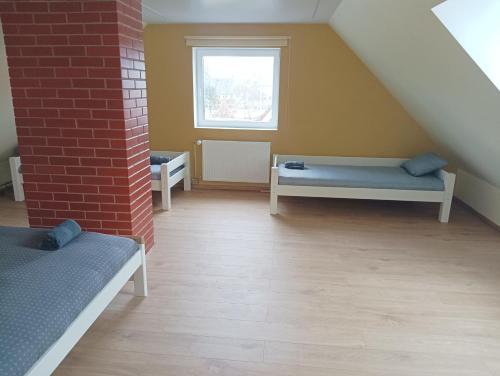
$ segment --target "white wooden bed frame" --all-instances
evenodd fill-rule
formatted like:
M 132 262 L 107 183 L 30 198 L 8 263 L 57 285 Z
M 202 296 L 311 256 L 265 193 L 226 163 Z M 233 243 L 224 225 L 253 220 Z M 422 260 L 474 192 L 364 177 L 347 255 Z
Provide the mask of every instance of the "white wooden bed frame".
M 151 155 L 171 157 L 169 158 L 175 157 L 170 161 L 161 165 L 161 180 L 152 180 L 152 191 L 162 191 L 162 210 L 170 210 L 171 206 L 171 188 L 181 180 L 184 179 L 184 191 L 191 191 L 190 155 L 188 151 L 183 152 L 161 151 L 151 151 Z M 174 170 L 184 164 L 184 168 L 179 171 L 172 176 L 170 176 L 170 172 Z
M 57 367 L 91 326 L 123 287 L 129 280 L 133 280 L 134 284 L 134 292 L 136 296 L 146 297 L 148 293 L 147 282 L 145 247 L 142 240 L 135 239 L 140 245 L 140 250 L 131 258 L 127 262 L 111 280 L 86 307 L 70 325 L 65 332 L 45 353 L 31 368 L 24 376 L 47 376 L 52 374 Z
M 445 191 L 432 191 L 385 189 L 359 188 L 337 187 L 299 186 L 279 184 L 279 170 L 278 165 L 288 160 L 298 160 L 303 161 L 307 164 L 339 165 L 354 166 L 399 166 L 408 159 L 388 158 L 365 158 L 351 157 L 317 156 L 274 155 L 271 175 L 270 214 L 278 214 L 278 196 L 320 197 L 356 199 L 389 200 L 400 201 L 433 202 L 441 203 L 439 214 L 439 221 L 443 223 L 448 223 L 452 203 L 455 180 L 455 174 L 440 170 L 437 175 L 443 180 L 445 187 Z

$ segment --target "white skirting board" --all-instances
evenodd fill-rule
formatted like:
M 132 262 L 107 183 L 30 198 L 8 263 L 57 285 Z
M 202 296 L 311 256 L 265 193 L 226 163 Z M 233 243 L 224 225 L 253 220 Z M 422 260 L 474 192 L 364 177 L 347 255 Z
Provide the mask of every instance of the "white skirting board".
M 479 213 L 500 227 L 500 188 L 497 187 L 484 180 L 477 177 L 464 170 L 459 170 L 457 176 L 456 195 L 457 197 Z
M 203 181 L 235 182 L 252 183 L 269 183 L 270 172 L 271 146 L 270 142 L 223 141 L 210 140 L 202 141 L 203 177 Z

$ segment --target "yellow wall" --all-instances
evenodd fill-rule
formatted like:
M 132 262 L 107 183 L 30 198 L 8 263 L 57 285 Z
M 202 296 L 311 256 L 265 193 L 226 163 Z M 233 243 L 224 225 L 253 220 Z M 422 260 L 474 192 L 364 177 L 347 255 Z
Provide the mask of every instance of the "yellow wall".
M 383 86 L 328 25 L 309 25 L 290 24 L 286 25 L 148 25 L 145 30 L 145 42 L 148 88 L 149 114 L 151 148 L 158 150 L 193 150 L 193 143 L 198 139 L 271 141 L 274 153 L 291 154 L 406 157 L 421 152 L 435 149 L 434 144 L 414 120 Z M 284 48 L 282 54 L 279 126 L 279 131 L 218 130 L 195 129 L 193 117 L 192 60 L 191 49 L 185 45 L 184 37 L 190 35 L 275 35 L 291 37 L 290 47 Z

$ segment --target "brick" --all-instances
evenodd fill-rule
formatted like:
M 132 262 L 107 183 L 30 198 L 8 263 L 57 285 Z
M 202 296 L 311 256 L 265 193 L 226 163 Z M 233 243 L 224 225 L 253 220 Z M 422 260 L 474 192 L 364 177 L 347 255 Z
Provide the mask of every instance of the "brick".
M 49 4 L 49 10 L 52 12 L 79 12 L 82 10 L 82 6 L 80 2 L 58 1 L 51 1 Z
M 10 47 L 15 46 L 31 45 L 35 45 L 36 43 L 36 38 L 35 36 L 27 35 L 5 35 L 4 37 L 5 45 Z
M 65 57 L 41 57 L 38 59 L 40 67 L 41 66 L 58 67 L 65 67 L 70 65 L 70 59 Z
M 86 217 L 84 213 L 80 211 L 63 210 L 59 210 L 57 211 L 56 212 L 56 217 L 59 218 L 64 218 L 80 220 Z
M 34 22 L 38 24 L 42 24 L 44 23 L 51 24 L 66 23 L 67 19 L 66 14 L 62 13 L 49 13 L 45 14 L 41 13 L 43 14 L 34 14 Z
M 67 192 L 67 186 L 66 184 L 46 183 L 37 183 L 38 191 L 43 192 L 53 192 L 62 193 Z
M 101 100 L 91 99 L 90 100 L 84 99 L 77 99 L 79 100 L 75 100 L 75 107 L 79 108 L 96 109 L 102 109 L 107 107 L 106 101 L 105 100 Z
M 3 13 L 2 16 L 1 21 L 2 19 L 2 24 L 17 24 L 15 25 L 24 24 L 30 24 L 34 22 L 33 16 L 32 14 L 14 13 Z
M 52 56 L 53 52 L 52 48 L 50 47 L 37 47 L 39 46 L 34 47 L 30 46 L 31 47 L 23 47 L 21 48 L 21 52 L 23 56 L 33 56 L 37 57 L 44 56 Z
M 112 166 L 112 162 L 110 159 L 100 158 L 81 158 L 80 161 L 82 166 L 104 167 L 110 167 Z
M 58 96 L 61 98 L 89 98 L 90 94 L 89 90 L 85 89 L 60 89 L 62 90 L 58 90 Z
M 114 203 L 116 198 L 112 195 L 92 194 L 85 194 L 85 201 L 88 202 L 101 203 L 101 208 L 103 203 Z
M 76 122 L 74 119 L 70 119 L 50 118 L 46 118 L 45 121 L 45 125 L 48 127 L 57 127 L 62 129 L 63 128 L 75 128 L 76 126 Z
M 55 97 L 57 92 L 56 89 L 26 89 L 26 92 L 27 96 L 32 97 Z
M 54 54 L 55 56 L 59 56 L 76 57 L 87 56 L 85 49 L 85 47 L 81 46 L 55 46 L 57 47 L 53 47 Z
M 68 13 L 67 15 L 67 19 L 68 23 L 97 23 L 101 21 L 101 17 L 100 13 L 96 12 L 81 12 L 77 13 Z
M 98 187 L 90 185 L 68 185 L 68 189 L 70 192 L 77 193 L 98 193 Z
M 83 156 L 87 157 L 90 156 L 94 156 L 94 149 L 92 148 L 77 148 L 79 147 L 74 148 L 70 147 L 67 147 L 63 150 L 65 151 L 65 155 L 70 156 L 77 156 L 81 157 Z
M 59 112 L 61 118 L 73 118 L 75 119 L 90 118 L 90 110 L 84 109 L 60 109 Z
M 78 78 L 87 77 L 88 72 L 86 68 L 78 68 L 69 67 L 65 68 L 55 68 L 55 76 L 63 78 L 64 77 Z M 87 94 L 88 96 L 88 91 Z
M 61 24 L 59 25 L 51 25 L 52 33 L 55 34 L 61 34 L 65 35 L 76 34 L 83 34 L 84 32 L 84 26 L 80 24 Z
M 88 34 L 97 34 L 101 35 L 106 34 L 117 34 L 118 30 L 117 25 L 115 24 L 112 23 L 108 24 L 86 24 L 85 27 L 85 33 Z
M 111 212 L 88 212 L 86 213 L 86 217 L 87 219 L 104 220 L 111 220 L 111 221 L 116 219 L 116 214 Z
M 99 57 L 75 57 L 71 58 L 71 65 L 77 67 L 100 67 L 104 66 L 104 59 Z
M 112 56 L 110 57 L 117 56 L 119 53 L 119 49 L 118 47 L 106 46 L 90 46 L 88 47 L 87 48 L 87 55 L 90 56 L 98 56 L 105 57 Z
M 79 138 L 78 141 L 78 146 L 83 147 L 107 148 L 109 148 L 110 145 L 109 140 L 105 139 L 93 139 Z M 98 149 L 96 149 L 96 153 Z
M 64 175 L 52 175 L 52 182 L 56 183 L 73 184 L 81 184 L 82 179 L 80 176 Z
M 75 157 L 57 156 L 53 156 L 55 157 L 50 157 L 49 160 L 51 165 L 74 166 L 78 166 L 79 164 L 79 159 Z
M 67 36 L 63 35 L 38 35 L 36 39 L 36 43 L 39 45 L 48 45 L 52 46 L 57 45 L 64 45 L 68 44 L 68 40 Z
M 78 202 L 83 202 L 83 194 L 73 193 L 54 193 L 53 198 L 54 196 L 54 200 L 59 201 Z
M 73 79 L 73 87 L 76 88 L 104 88 L 105 86 L 105 81 L 102 79 Z
M 87 212 L 89 211 L 93 212 L 98 211 L 100 207 L 99 204 L 95 203 L 85 203 L 75 202 L 71 202 L 70 201 L 69 206 L 71 210 L 75 210 Z
M 101 45 L 102 43 L 102 39 L 101 35 L 72 35 L 70 36 L 69 37 L 69 43 L 72 45 L 82 45 L 86 46 L 97 45 Z
M 96 175 L 96 168 L 90 167 L 76 167 L 70 166 L 72 167 L 66 167 L 66 170 L 68 174 L 73 175 L 77 175 L 82 177 L 85 176 L 91 176 Z
M 44 107 L 65 108 L 73 108 L 74 104 L 73 100 L 71 99 L 63 99 L 57 98 L 59 99 L 44 99 L 43 101 L 43 105 Z
M 31 13 L 40 12 L 48 12 L 49 8 L 48 9 L 48 4 L 45 2 L 38 2 L 20 1 L 16 1 L 15 5 L 16 7 L 16 11 L 19 12 L 27 12 Z
M 40 208 L 45 209 L 64 210 L 70 209 L 69 208 L 69 204 L 68 202 L 58 201 L 43 201 L 45 202 L 40 202 Z
M 107 11 L 111 12 L 116 11 L 116 3 L 113 1 L 88 1 L 84 3 L 84 11 L 96 11 L 100 12 Z
M 72 86 L 71 79 L 52 78 L 54 79 L 44 79 L 40 80 L 40 85 L 46 88 L 69 88 Z

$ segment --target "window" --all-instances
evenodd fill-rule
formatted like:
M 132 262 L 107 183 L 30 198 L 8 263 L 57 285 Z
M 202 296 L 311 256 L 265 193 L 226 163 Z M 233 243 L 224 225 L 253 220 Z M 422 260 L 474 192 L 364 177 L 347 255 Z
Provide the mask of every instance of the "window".
M 194 96 L 195 127 L 200 128 L 233 129 L 276 130 L 278 126 L 279 96 L 280 48 L 193 48 Z
M 500 91 L 500 0 L 484 0 L 480 1 L 460 0 L 448 0 L 433 8 L 434 13 L 460 44 L 482 70 Z

